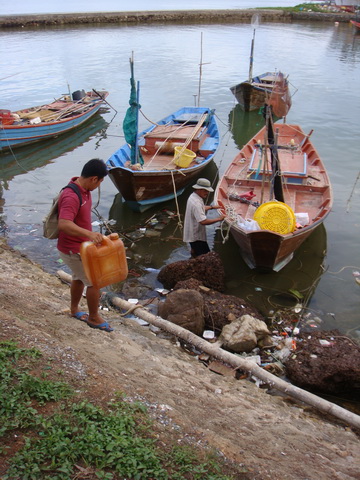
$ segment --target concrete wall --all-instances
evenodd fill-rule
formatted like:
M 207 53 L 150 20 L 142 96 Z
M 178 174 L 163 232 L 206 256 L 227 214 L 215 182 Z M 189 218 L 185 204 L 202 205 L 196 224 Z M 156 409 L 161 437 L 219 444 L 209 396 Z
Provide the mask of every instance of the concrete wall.
M 182 24 L 217 23 L 250 23 L 252 16 L 256 13 L 260 14 L 262 22 L 295 22 L 299 21 L 346 22 L 355 17 L 355 14 L 343 13 L 290 12 L 285 10 L 269 10 L 251 9 L 249 10 L 202 10 L 180 11 L 157 11 L 135 12 L 88 13 L 58 14 L 24 15 L 16 15 L 0 16 L 0 29 L 15 28 L 53 26 L 67 25 L 98 24 L 124 24 L 177 23 Z

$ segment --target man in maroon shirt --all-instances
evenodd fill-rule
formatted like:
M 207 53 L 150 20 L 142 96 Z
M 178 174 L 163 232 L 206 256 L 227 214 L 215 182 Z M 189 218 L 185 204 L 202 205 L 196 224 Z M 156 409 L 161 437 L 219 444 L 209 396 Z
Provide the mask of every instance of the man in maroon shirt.
M 86 322 L 90 327 L 99 329 L 109 332 L 113 331 L 109 324 L 103 320 L 98 311 L 100 295 L 100 290 L 91 285 L 84 271 L 80 255 L 80 246 L 82 242 L 91 240 L 98 245 L 102 240 L 102 233 L 92 231 L 91 218 L 91 211 L 92 203 L 91 192 L 99 186 L 107 174 L 106 164 L 101 159 L 92 159 L 85 164 L 79 177 L 73 177 L 69 183 L 76 185 L 81 195 L 82 201 L 81 206 L 77 193 L 70 188 L 65 188 L 61 193 L 58 204 L 58 220 L 59 234 L 57 246 L 60 257 L 72 271 L 71 294 L 71 316 Z M 86 297 L 89 313 L 79 311 L 79 304 L 86 285 Z

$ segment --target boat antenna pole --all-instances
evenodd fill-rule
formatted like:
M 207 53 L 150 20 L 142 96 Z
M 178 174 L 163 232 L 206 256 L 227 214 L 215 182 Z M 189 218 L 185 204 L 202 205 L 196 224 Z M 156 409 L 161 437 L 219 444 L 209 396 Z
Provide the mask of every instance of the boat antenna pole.
M 211 62 L 203 63 L 202 58 L 203 60 L 203 34 L 201 31 L 201 35 L 200 54 L 199 73 L 199 83 L 197 101 L 197 107 L 201 106 L 200 105 L 201 83 L 202 81 L 202 66 L 210 63 Z
M 140 87 L 140 83 L 141 82 L 137 81 L 137 85 L 136 100 L 137 104 L 136 113 L 136 127 L 135 146 L 135 150 L 136 154 L 135 159 L 135 163 L 138 163 L 139 158 L 138 141 L 138 130 L 139 110 L 139 100 L 140 96 L 139 93 Z
M 251 44 L 250 62 L 249 69 L 249 82 L 251 83 L 252 78 L 253 64 L 254 45 L 256 28 L 259 26 L 259 16 L 258 14 L 254 14 L 251 19 L 251 25 L 253 28 L 253 36 Z
M 129 106 L 126 112 L 123 122 L 123 128 L 125 139 L 130 149 L 130 161 L 131 165 L 139 163 L 143 165 L 144 161 L 141 154 L 138 150 L 138 124 L 139 110 L 141 107 L 139 103 L 139 82 L 137 82 L 137 89 L 134 77 L 134 60 L 133 56 L 129 59 L 130 63 L 131 76 L 130 81 L 131 88 L 130 93 Z
M 200 56 L 199 73 L 199 83 L 198 92 L 197 105 L 199 108 L 200 100 L 201 89 L 202 73 L 202 64 L 203 66 L 202 59 L 202 54 L 203 56 L 202 50 L 203 32 L 201 32 L 200 52 Z
M 266 123 L 266 127 L 268 139 L 268 143 L 270 148 L 271 160 L 271 167 L 272 171 L 271 180 L 270 201 L 272 199 L 273 195 L 277 201 L 284 202 L 283 186 L 282 182 L 282 178 L 279 159 L 278 152 L 278 135 L 276 132 L 274 135 L 272 112 L 271 106 L 267 104 L 265 106 Z

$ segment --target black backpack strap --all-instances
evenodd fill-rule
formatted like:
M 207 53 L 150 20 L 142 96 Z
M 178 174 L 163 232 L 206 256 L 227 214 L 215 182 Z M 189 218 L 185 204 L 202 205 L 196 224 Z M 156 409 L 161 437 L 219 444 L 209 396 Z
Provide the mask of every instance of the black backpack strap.
M 80 204 L 79 207 L 79 211 L 82 205 L 82 198 L 81 193 L 78 186 L 76 184 L 72 183 L 71 183 L 67 185 L 62 189 L 68 188 L 72 189 L 77 195 L 79 199 Z

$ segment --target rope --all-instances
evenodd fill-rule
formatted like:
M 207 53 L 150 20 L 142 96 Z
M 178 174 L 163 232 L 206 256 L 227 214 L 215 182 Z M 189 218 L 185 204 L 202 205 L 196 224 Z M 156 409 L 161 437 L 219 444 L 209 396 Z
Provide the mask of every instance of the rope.
M 130 313 L 132 313 L 135 309 L 139 308 L 143 308 L 143 305 L 135 305 L 131 307 L 125 312 L 120 314 L 118 314 L 122 317 L 124 317 Z
M 230 235 L 231 226 L 236 225 L 241 217 L 236 213 L 234 208 L 229 205 L 225 206 L 225 213 L 227 221 L 223 220 L 221 223 L 220 229 L 221 233 L 222 241 L 223 244 L 227 241 Z M 227 225 L 227 231 L 225 235 L 225 237 L 223 233 L 225 229 Z
M 98 199 L 96 205 L 92 207 L 92 211 L 94 214 L 98 219 L 100 223 L 100 230 L 101 234 L 103 225 L 107 231 L 111 233 L 115 232 L 114 231 L 111 226 L 109 222 L 104 218 L 101 216 L 97 209 L 98 205 L 100 204 L 101 192 L 100 186 L 99 184 L 98 191 Z M 116 233 L 117 233 L 123 238 L 128 240 L 128 238 L 126 235 L 121 233 L 117 231 Z
M 350 195 L 348 199 L 347 204 L 346 212 L 348 213 L 350 209 L 350 205 L 353 194 L 355 190 L 356 185 L 360 177 L 360 170 L 357 176 L 354 184 Z
M 143 112 L 140 108 L 139 111 L 146 120 L 150 123 L 157 126 L 162 126 L 171 124 L 171 122 L 169 122 L 166 124 L 159 124 L 150 120 Z
M 170 171 L 171 175 L 172 181 L 174 193 L 174 197 L 176 205 L 176 209 L 178 220 L 178 226 L 181 230 L 183 227 L 181 220 L 179 208 L 176 191 L 175 181 L 174 177 L 174 173 L 172 170 Z

